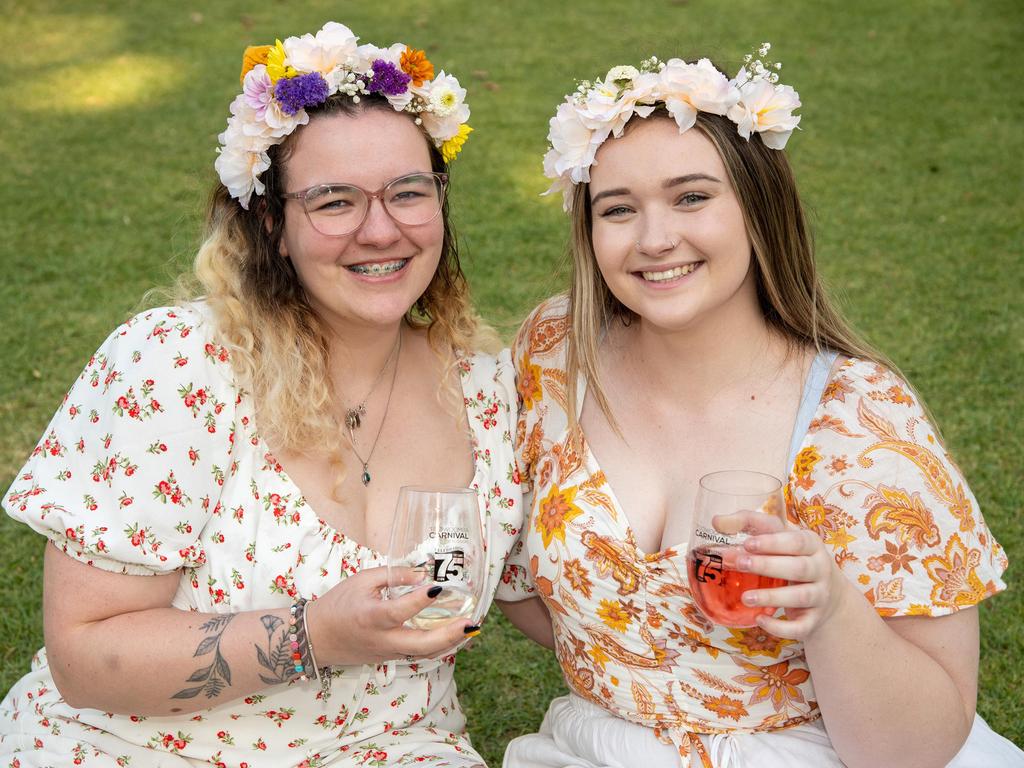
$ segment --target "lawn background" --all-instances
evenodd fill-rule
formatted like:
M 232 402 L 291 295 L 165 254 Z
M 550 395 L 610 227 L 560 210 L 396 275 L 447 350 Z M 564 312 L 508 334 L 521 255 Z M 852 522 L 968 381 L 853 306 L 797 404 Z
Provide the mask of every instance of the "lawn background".
M 143 293 L 187 267 L 196 243 L 218 133 L 223 130 L 245 46 L 316 30 L 328 19 L 342 21 L 369 43 L 400 41 L 425 49 L 436 66 L 455 73 L 468 89 L 475 131 L 453 170 L 454 211 L 477 304 L 507 337 L 534 302 L 562 287 L 566 226 L 557 200 L 539 197 L 547 120 L 573 81 L 648 57 L 709 55 L 732 70 L 751 46 L 770 39 L 785 81 L 801 93 L 803 124 L 787 148 L 815 225 L 821 267 L 854 323 L 896 360 L 926 398 L 1010 560 L 1009 592 L 983 604 L 980 711 L 999 732 L 1024 745 L 1024 630 L 1022 500 L 1024 329 L 1021 229 L 1024 137 L 1018 54 L 1024 35 L 1024 10 L 1015 0 L 766 3 L 755 0 L 676 0 L 559 2 L 282 2 L 8 2 L 0 1 L 0 46 L 10 54 L 2 86 L 0 217 L 0 360 L 0 489 L 7 487 L 92 350 L 134 309 Z M 460 658 L 458 677 L 475 744 L 497 765 L 507 738 L 536 727 L 550 697 L 564 690 L 555 663 L 493 614 L 477 646 Z M 42 538 L 0 518 L 0 693 L 22 674 L 42 638 L 40 608 Z

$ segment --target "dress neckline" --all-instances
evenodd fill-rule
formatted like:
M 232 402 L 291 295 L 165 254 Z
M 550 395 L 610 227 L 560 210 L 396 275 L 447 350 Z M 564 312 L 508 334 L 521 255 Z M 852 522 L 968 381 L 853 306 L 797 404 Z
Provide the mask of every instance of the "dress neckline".
M 805 378 L 804 384 L 790 442 L 789 472 L 784 482 L 787 486 L 793 476 L 793 466 L 796 458 L 810 434 L 809 427 L 814 415 L 821 406 L 825 392 L 838 371 L 834 365 L 840 353 L 830 350 L 819 350 L 815 356 Z M 580 418 L 587 393 L 587 382 L 582 372 L 577 375 L 576 421 L 584 456 L 584 464 L 590 477 L 602 471 L 583 430 Z M 615 511 L 612 521 L 623 541 L 633 538 L 629 520 L 610 480 L 605 475 L 605 490 Z M 644 551 L 634 540 L 633 547 L 644 562 L 654 562 L 686 551 L 689 542 L 685 541 L 674 544 L 651 553 Z
M 347 541 L 354 547 L 360 562 L 368 562 L 375 561 L 386 562 L 387 555 L 351 537 L 324 520 L 307 500 L 302 490 L 283 466 L 275 473 L 285 485 L 294 490 L 296 501 L 300 501 L 315 520 L 320 534 L 333 541 Z M 467 387 L 475 367 L 470 364 L 470 375 L 458 374 L 463 401 L 463 410 L 466 415 L 471 439 L 471 449 L 473 456 L 473 475 L 468 486 L 477 490 L 478 509 L 485 538 L 488 534 L 482 500 L 479 491 L 481 474 L 488 470 L 479 449 L 480 440 L 466 405 L 472 396 Z M 257 450 L 277 461 L 276 457 L 264 438 L 255 419 L 255 412 L 252 417 L 255 432 L 259 442 Z M 456 357 L 454 365 L 455 371 L 476 357 L 478 353 L 459 353 Z

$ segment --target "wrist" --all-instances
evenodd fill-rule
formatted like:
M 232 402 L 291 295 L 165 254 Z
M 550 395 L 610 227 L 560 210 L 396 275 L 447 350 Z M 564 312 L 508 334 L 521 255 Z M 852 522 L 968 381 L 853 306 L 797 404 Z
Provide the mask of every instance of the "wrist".
M 302 633 L 304 644 L 302 651 L 305 676 L 300 679 L 306 680 L 314 677 L 320 688 L 320 695 L 326 700 L 329 696 L 331 680 L 329 666 L 317 656 L 316 639 L 312 634 L 311 626 L 318 626 L 317 622 L 311 622 L 310 612 L 317 613 L 317 600 L 305 601 L 301 617 Z
M 855 585 L 840 572 L 837 566 L 832 567 L 829 589 L 830 600 L 823 610 L 823 614 L 820 620 L 804 640 L 805 648 L 822 642 L 827 648 L 832 641 L 830 637 L 837 628 L 840 633 L 847 634 L 858 622 L 857 614 L 863 613 L 865 608 L 871 612 L 867 602 L 857 590 Z
M 311 652 L 311 664 L 314 658 L 317 665 L 322 668 L 330 665 L 330 656 L 327 639 L 329 633 L 324 631 L 324 617 L 321 612 L 321 607 L 318 600 L 311 600 L 306 603 L 304 618 L 307 642 Z M 313 674 L 312 667 L 308 673 Z

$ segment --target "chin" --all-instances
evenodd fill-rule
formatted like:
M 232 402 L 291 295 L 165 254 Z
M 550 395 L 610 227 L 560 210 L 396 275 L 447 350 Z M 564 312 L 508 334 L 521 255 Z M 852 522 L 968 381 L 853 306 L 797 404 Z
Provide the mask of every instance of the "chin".
M 681 303 L 677 300 L 674 306 L 652 306 L 648 303 L 640 301 L 629 304 L 623 303 L 641 322 L 655 328 L 667 331 L 684 331 L 691 327 L 696 318 L 696 313 L 689 308 L 677 306 Z

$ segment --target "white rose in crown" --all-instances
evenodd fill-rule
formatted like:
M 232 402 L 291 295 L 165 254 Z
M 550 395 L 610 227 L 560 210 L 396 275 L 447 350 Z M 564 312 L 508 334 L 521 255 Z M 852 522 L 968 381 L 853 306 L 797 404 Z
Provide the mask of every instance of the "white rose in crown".
M 611 126 L 605 126 L 599 131 L 594 131 L 585 124 L 579 111 L 573 104 L 566 102 L 559 106 L 555 116 L 550 120 L 548 139 L 552 147 L 552 168 L 557 176 L 567 175 L 572 183 L 589 182 L 589 168 L 593 163 L 597 148 L 607 136 Z
M 220 149 L 215 162 L 215 167 L 223 184 L 233 197 L 242 201 L 243 205 L 247 205 L 252 194 L 263 195 L 264 185 L 259 177 L 271 164 L 270 159 L 265 151 L 249 151 L 242 147 L 228 145 Z
M 603 83 L 598 83 L 586 94 L 582 104 L 578 106 L 581 120 L 585 126 L 598 133 L 605 131 L 605 137 L 608 131 L 615 137 L 621 136 L 626 124 L 635 113 L 646 118 L 654 109 L 655 93 L 657 81 L 654 75 L 637 73 L 627 78 L 623 76 L 626 72 L 617 72 L 614 68 Z M 626 83 L 626 87 L 620 90 L 619 83 Z M 615 68 L 627 71 L 636 69 L 631 68 Z M 617 75 L 618 80 L 609 79 Z
M 381 48 L 375 45 L 367 43 L 358 46 L 356 50 L 356 60 L 364 70 L 369 69 L 373 61 L 378 60 L 388 61 L 399 67 L 401 60 L 401 54 L 405 51 L 407 46 L 402 43 L 396 43 L 387 48 Z
M 729 110 L 728 118 L 737 124 L 739 134 L 748 140 L 752 132 L 760 133 L 764 144 L 773 149 L 783 149 L 792 133 L 800 123 L 800 116 L 792 115 L 793 111 L 802 105 L 796 90 L 789 86 L 772 84 L 764 79 L 745 79 L 745 68 L 736 76 L 739 83 L 740 101 Z
M 658 97 L 665 103 L 667 110 L 676 121 L 681 131 L 685 131 L 695 124 L 697 111 L 724 115 L 739 101 L 740 93 L 733 83 L 707 59 L 702 59 L 694 65 L 679 59 L 670 59 L 660 73 Z
M 300 37 L 289 37 L 283 44 L 287 57 L 287 64 L 302 72 L 318 72 L 326 78 L 337 68 L 347 66 L 353 63 L 356 55 L 358 38 L 344 25 L 334 22 L 329 22 L 315 34 L 305 34 Z

